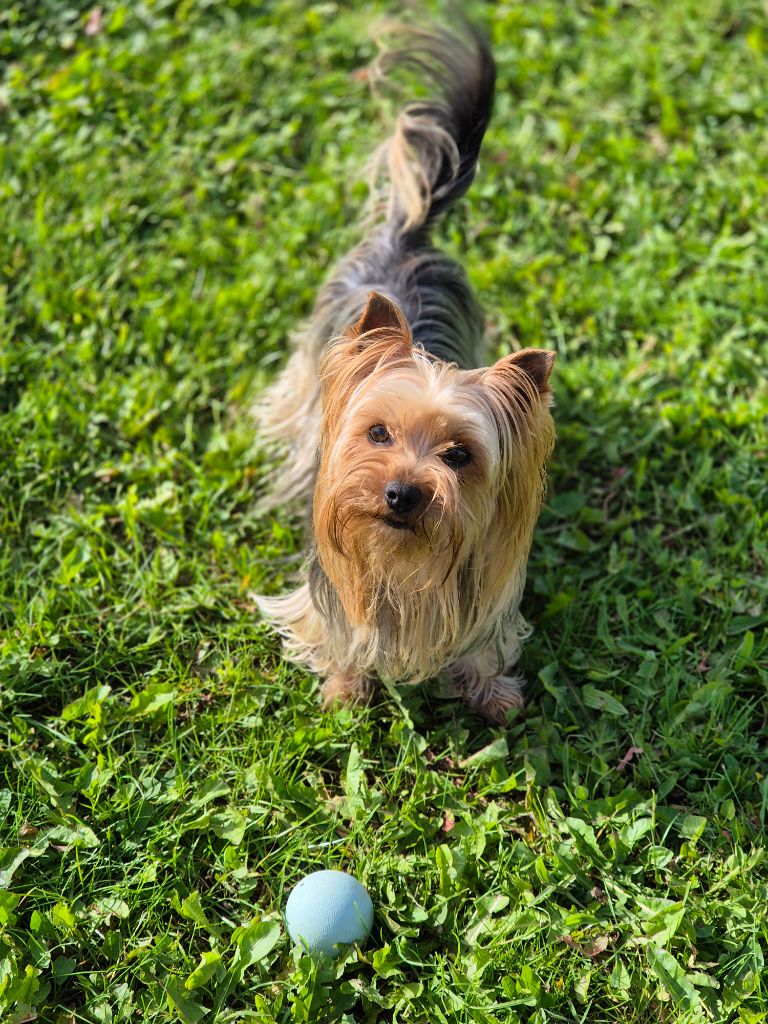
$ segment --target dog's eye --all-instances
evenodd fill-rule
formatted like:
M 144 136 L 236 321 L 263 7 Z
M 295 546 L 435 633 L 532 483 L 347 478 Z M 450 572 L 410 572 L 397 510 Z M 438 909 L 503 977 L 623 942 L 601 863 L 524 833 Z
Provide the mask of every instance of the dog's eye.
M 380 445 L 390 445 L 392 442 L 392 438 L 386 427 L 382 424 L 375 424 L 368 429 L 368 438 L 373 444 Z
M 461 468 L 466 465 L 471 461 L 471 456 L 469 450 L 463 445 L 454 445 L 441 454 L 440 457 L 445 464 L 455 469 Z

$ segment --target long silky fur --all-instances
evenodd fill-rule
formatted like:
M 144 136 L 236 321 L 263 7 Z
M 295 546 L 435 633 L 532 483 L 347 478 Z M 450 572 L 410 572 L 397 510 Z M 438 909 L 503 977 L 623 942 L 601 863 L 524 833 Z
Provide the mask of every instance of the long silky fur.
M 465 25 L 461 39 L 446 32 L 408 27 L 400 50 L 385 51 L 377 67 L 377 80 L 401 66 L 423 73 L 431 98 L 407 105 L 375 159 L 375 179 L 389 184 L 374 191 L 374 222 L 363 241 L 343 259 L 321 291 L 309 322 L 297 333 L 288 365 L 255 408 L 262 435 L 280 444 L 286 458 L 267 505 L 313 496 L 314 541 L 298 589 L 277 598 L 256 597 L 262 612 L 285 637 L 285 654 L 324 676 L 348 673 L 361 678 L 375 674 L 415 683 L 450 665 L 471 704 L 496 703 L 498 717 L 514 700 L 519 681 L 501 674 L 529 630 L 519 610 L 532 534 L 543 496 L 545 465 L 554 441 L 547 382 L 552 355 L 531 349 L 485 367 L 484 318 L 461 267 L 429 244 L 429 233 L 437 217 L 470 186 L 492 104 L 495 72 L 490 50 L 481 36 Z M 414 402 L 414 431 L 430 409 L 452 409 L 471 432 L 477 460 L 462 480 L 433 453 L 410 459 L 432 499 L 409 538 L 388 538 L 375 523 L 390 465 L 385 454 L 353 449 L 369 400 L 380 393 L 395 402 L 409 390 L 423 397 Z M 349 326 L 365 322 L 371 291 L 393 301 L 392 323 L 369 331 Z

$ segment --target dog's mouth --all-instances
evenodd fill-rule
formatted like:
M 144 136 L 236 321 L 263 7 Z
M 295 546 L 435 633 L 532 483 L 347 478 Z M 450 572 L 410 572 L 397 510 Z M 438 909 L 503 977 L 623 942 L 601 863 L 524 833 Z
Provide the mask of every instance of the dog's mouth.
M 379 516 L 380 521 L 386 524 L 393 529 L 415 532 L 413 523 L 405 520 L 398 519 L 392 516 Z

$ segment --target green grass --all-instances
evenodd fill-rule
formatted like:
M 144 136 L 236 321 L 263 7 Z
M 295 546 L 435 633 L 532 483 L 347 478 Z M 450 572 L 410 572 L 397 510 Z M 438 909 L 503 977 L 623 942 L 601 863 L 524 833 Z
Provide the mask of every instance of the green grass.
M 105 0 L 99 32 L 86 35 L 90 4 L 10 0 L 0 14 L 0 624 L 0 1021 L 7 1022 L 233 1021 L 504 1022 L 768 1021 L 766 628 L 768 251 L 768 25 L 758 1 L 481 3 L 499 58 L 499 101 L 475 188 L 440 230 L 443 245 L 463 258 L 489 315 L 494 343 L 555 346 L 558 444 L 530 566 L 525 608 L 537 629 L 523 656 L 529 683 L 527 711 L 507 729 L 492 729 L 429 688 L 388 693 L 366 711 L 321 714 L 316 679 L 281 662 L 277 641 L 256 618 L 249 592 L 286 586 L 303 544 L 290 514 L 259 519 L 254 504 L 271 471 L 245 410 L 284 356 L 286 335 L 306 313 L 328 268 L 357 237 L 356 213 L 365 195 L 357 171 L 386 129 L 357 70 L 373 55 L 363 16 L 338 3 Z M 353 871 L 370 888 L 377 915 L 368 948 L 329 968 L 291 950 L 280 918 L 288 890 L 305 872 L 332 865 Z

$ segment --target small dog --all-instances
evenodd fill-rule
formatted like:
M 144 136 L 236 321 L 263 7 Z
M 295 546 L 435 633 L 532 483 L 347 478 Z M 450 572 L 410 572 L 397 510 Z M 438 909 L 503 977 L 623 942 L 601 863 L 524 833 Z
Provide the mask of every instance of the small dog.
M 424 681 L 446 668 L 465 702 L 493 722 L 504 722 L 509 709 L 521 705 L 521 679 L 511 672 L 529 630 L 519 611 L 529 550 L 545 487 L 545 465 L 555 442 L 548 381 L 555 353 L 529 348 L 483 366 L 484 318 L 461 267 L 429 243 L 436 219 L 471 185 L 493 101 L 496 65 L 481 33 L 466 24 L 460 33 L 409 26 L 405 46 L 378 58 L 377 73 L 401 65 L 421 73 L 433 97 L 404 105 L 392 136 L 376 154 L 375 165 L 389 187 L 378 199 L 368 236 L 340 263 L 321 291 L 310 321 L 296 338 L 290 361 L 256 408 L 262 434 L 288 450 L 282 474 L 268 501 L 273 505 L 312 493 L 313 542 L 298 589 L 282 597 L 257 597 L 261 611 L 284 635 L 286 656 L 322 674 L 325 705 L 366 699 L 376 675 L 402 682 Z

